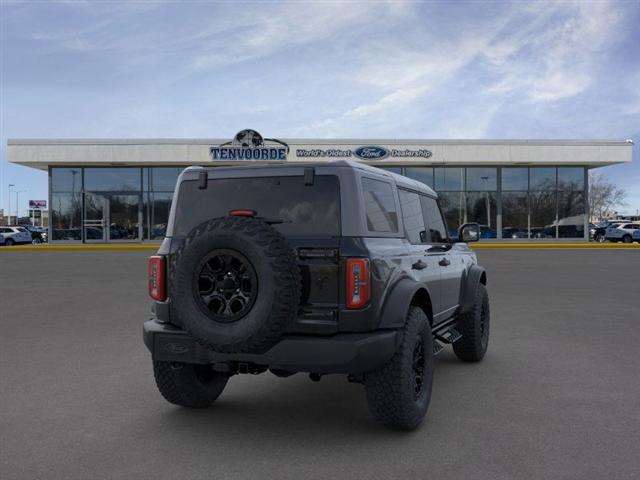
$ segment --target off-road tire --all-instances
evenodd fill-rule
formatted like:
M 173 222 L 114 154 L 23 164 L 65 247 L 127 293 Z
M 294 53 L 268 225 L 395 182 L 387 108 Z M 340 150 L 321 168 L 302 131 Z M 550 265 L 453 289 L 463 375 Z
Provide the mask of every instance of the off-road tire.
M 459 316 L 457 320 L 457 328 L 462 337 L 453 344 L 453 349 L 457 357 L 463 361 L 472 362 L 477 362 L 482 360 L 486 352 L 488 347 L 490 324 L 490 311 L 488 294 L 485 285 L 479 284 L 477 288 L 473 306 L 469 311 Z
M 190 408 L 207 408 L 217 399 L 224 389 L 229 378 L 214 371 L 208 365 L 181 364 L 161 361 L 153 361 L 153 367 L 156 384 L 163 397 L 172 404 Z
M 172 259 L 169 290 L 177 323 L 205 347 L 224 353 L 248 352 L 261 353 L 273 346 L 296 317 L 301 293 L 301 277 L 296 255 L 282 234 L 262 220 L 246 217 L 223 217 L 204 222 L 191 231 Z M 198 302 L 194 277 L 197 267 L 204 257 L 216 249 L 236 251 L 244 257 L 255 271 L 257 286 L 254 302 L 247 313 L 235 321 L 218 321 L 202 309 Z
M 392 359 L 380 369 L 365 375 L 365 387 L 367 400 L 370 412 L 379 421 L 388 427 L 400 430 L 412 430 L 419 426 L 426 414 L 430 403 L 433 375 L 433 339 L 429 321 L 423 310 L 412 305 L 409 310 L 404 328 L 402 332 L 402 343 Z M 414 368 L 413 370 L 414 353 L 418 340 L 421 340 L 424 353 L 424 372 L 421 392 L 416 396 Z

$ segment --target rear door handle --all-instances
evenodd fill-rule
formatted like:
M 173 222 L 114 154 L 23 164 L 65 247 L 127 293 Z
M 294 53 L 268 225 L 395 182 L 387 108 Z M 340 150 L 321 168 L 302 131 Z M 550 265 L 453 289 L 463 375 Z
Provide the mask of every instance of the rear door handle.
M 427 264 L 421 260 L 419 260 L 412 264 L 412 269 L 417 270 L 421 270 L 426 268 L 427 266 Z
M 446 258 L 442 258 L 439 262 L 439 265 L 444 267 L 450 265 L 451 262 Z

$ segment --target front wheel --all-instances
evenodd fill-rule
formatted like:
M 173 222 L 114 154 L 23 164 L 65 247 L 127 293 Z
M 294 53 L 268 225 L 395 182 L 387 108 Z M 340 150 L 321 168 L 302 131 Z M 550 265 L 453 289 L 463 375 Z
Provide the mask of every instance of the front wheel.
M 461 314 L 457 320 L 457 327 L 463 337 L 453 343 L 453 348 L 454 352 L 459 359 L 469 362 L 477 362 L 483 359 L 487 351 L 489 338 L 490 318 L 489 298 L 485 284 L 478 284 L 474 301 L 472 308 L 468 312 Z
M 32 240 L 32 244 L 37 245 L 41 244 L 42 242 L 43 241 L 39 238 L 35 238 Z
M 365 387 L 369 410 L 377 420 L 389 427 L 402 430 L 413 430 L 421 423 L 427 412 L 430 401 L 434 368 L 433 353 L 433 339 L 429 321 L 423 310 L 411 305 L 402 334 L 402 343 L 392 359 L 379 370 L 365 375 Z
M 15 240 L 8 238 L 10 239 L 6 239 L 5 244 L 7 246 L 13 246 L 15 242 L 13 241 Z
M 190 408 L 207 408 L 217 399 L 224 389 L 229 378 L 216 372 L 209 365 L 198 365 L 159 361 L 153 361 L 153 367 L 156 384 L 163 397 L 172 404 Z
M 594 240 L 599 243 L 603 243 L 605 242 L 605 238 L 604 234 L 597 234 Z

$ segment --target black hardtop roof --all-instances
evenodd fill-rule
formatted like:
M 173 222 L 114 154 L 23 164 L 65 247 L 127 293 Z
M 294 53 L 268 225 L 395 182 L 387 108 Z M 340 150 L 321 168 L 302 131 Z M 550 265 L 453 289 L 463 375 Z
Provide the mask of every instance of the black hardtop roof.
M 369 165 L 350 160 L 337 160 L 333 161 L 295 162 L 260 164 L 255 163 L 229 166 L 211 166 L 203 167 L 199 166 L 189 167 L 185 170 L 198 171 L 202 170 L 220 172 L 241 170 L 245 171 L 249 169 L 262 170 L 267 169 L 271 170 L 276 169 L 282 169 L 294 167 L 312 167 L 333 168 L 349 168 L 356 169 L 378 175 L 382 175 L 394 180 L 397 186 L 419 191 L 435 197 L 437 195 L 435 191 L 425 184 L 401 175 Z

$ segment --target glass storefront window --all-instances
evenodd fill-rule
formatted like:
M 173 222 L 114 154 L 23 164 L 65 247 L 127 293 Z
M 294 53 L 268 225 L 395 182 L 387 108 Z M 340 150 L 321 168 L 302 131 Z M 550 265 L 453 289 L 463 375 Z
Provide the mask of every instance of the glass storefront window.
M 497 168 L 466 168 L 466 191 L 497 191 Z
M 82 239 L 81 226 L 82 217 L 81 212 L 82 207 L 81 196 L 79 193 L 52 193 L 50 206 L 52 237 L 53 240 L 74 240 L 78 241 Z
M 434 168 L 435 186 L 435 191 L 462 191 L 464 188 L 464 168 L 455 168 L 452 167 L 448 168 Z
M 529 187 L 528 185 L 529 169 L 520 167 L 513 168 L 509 167 L 501 168 L 502 174 L 502 191 L 527 191 Z
M 433 179 L 433 168 L 429 167 L 405 167 L 405 176 L 418 181 L 425 184 L 433 189 L 434 184 Z
M 529 189 L 533 191 L 543 191 L 555 190 L 556 186 L 556 168 L 538 167 L 535 168 L 530 168 L 530 184 Z
M 584 232 L 585 210 L 584 193 L 581 191 L 565 191 L 558 194 L 558 238 L 584 238 Z
M 480 224 L 481 232 L 481 238 L 497 238 L 497 209 L 496 192 L 466 192 L 466 222 L 474 222 Z
M 149 207 L 150 222 L 149 237 L 152 240 L 160 240 L 164 238 L 166 231 L 167 225 L 173 193 L 167 193 L 155 193 L 151 194 L 151 201 Z
M 558 190 L 565 190 L 582 191 L 584 188 L 584 168 L 578 167 L 560 167 L 558 170 Z
M 52 192 L 80 192 L 82 188 L 82 168 L 51 168 L 51 188 Z
M 555 238 L 556 234 L 556 230 L 555 226 L 556 220 L 556 195 L 555 191 L 541 191 L 536 192 L 530 192 L 530 238 Z
M 524 238 L 528 238 L 528 195 L 526 191 L 523 192 L 502 192 L 502 238 L 507 239 Z
M 465 196 L 464 192 L 438 192 L 439 201 L 447 226 L 450 238 L 454 238 L 457 237 L 457 228 L 464 223 L 465 211 Z
M 140 191 L 141 187 L 141 168 L 85 168 L 84 173 L 85 191 Z
M 149 168 L 150 180 L 150 189 L 157 192 L 160 191 L 173 192 L 175 188 L 177 179 L 183 168 L 181 167 L 158 167 L 158 168 Z

